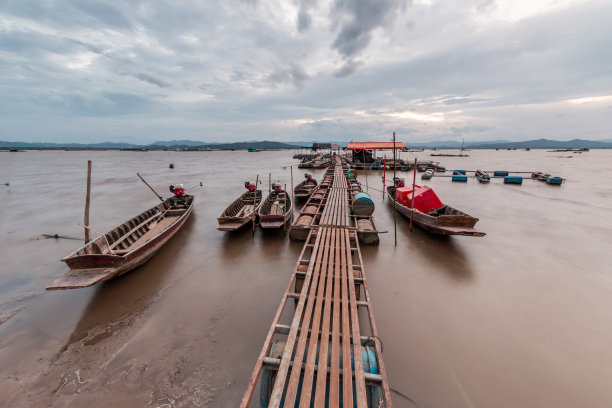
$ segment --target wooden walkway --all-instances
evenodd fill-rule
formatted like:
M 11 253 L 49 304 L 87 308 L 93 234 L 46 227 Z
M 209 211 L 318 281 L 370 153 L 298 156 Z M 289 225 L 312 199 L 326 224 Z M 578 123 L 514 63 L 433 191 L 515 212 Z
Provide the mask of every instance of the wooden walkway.
M 264 407 L 373 407 L 392 407 L 391 399 L 382 356 L 381 346 L 374 319 L 356 229 L 350 227 L 350 193 L 345 169 L 338 158 L 326 175 L 328 184 L 319 224 L 311 227 L 304 246 L 265 341 L 241 404 L 245 408 L 249 406 L 258 384 L 260 388 L 260 405 Z
M 379 241 L 373 216 L 358 216 L 351 214 L 350 208 L 356 194 L 363 191 L 362 186 L 356 178 L 349 179 L 347 175 L 349 167 L 345 161 L 336 157 L 337 162 L 328 168 L 321 183 L 302 208 L 292 225 L 289 235 L 291 240 L 306 240 L 311 229 L 318 226 L 340 226 L 358 229 L 358 238 L 362 244 L 378 245 Z

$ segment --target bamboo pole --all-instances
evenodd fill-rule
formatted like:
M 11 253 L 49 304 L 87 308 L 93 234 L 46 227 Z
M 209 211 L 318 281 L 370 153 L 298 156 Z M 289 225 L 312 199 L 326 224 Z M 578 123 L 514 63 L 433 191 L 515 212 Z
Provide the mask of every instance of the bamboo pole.
M 284 219 L 286 211 L 286 207 L 288 196 L 286 189 L 286 182 L 284 185 L 284 191 L 285 197 L 283 205 L 283 231 L 284 237 L 286 234 L 286 226 L 287 220 Z M 293 200 L 292 202 L 292 206 L 293 204 Z
M 85 243 L 86 245 L 90 241 L 89 222 L 90 197 L 91 189 L 91 181 L 92 161 L 88 159 L 87 179 L 86 200 L 84 217 Z
M 254 237 L 255 229 L 256 217 L 256 213 L 255 208 L 257 207 L 256 202 L 258 187 L 258 179 L 259 175 L 257 173 L 256 180 L 256 186 L 255 184 L 256 189 L 254 192 L 253 202 L 254 208 L 253 214 L 252 217 L 252 234 Z M 263 199 L 263 193 L 262 195 L 262 201 Z
M 413 215 L 415 210 L 414 207 L 415 187 L 416 178 L 417 166 L 417 158 L 415 157 L 414 167 L 413 178 L 412 191 L 411 208 L 410 229 L 412 233 Z
M 383 196 L 383 202 L 384 200 L 385 192 L 384 194 L 386 183 L 386 154 L 384 155 L 383 168 L 383 186 L 382 190 Z
M 396 139 L 395 132 L 393 132 L 393 144 L 394 164 L 394 168 L 393 175 L 394 175 L 393 182 L 396 189 Z M 394 211 L 394 238 L 395 246 L 397 246 L 397 231 L 396 218 L 397 214 L 396 207 L 397 197 L 397 193 L 396 196 L 394 200 L 393 199 Z
M 294 203 L 294 189 L 293 172 L 293 165 L 290 166 L 291 180 L 291 191 L 292 203 Z
M 149 185 L 139 173 L 137 173 L 137 175 L 151 190 L 162 202 L 164 202 L 163 198 Z

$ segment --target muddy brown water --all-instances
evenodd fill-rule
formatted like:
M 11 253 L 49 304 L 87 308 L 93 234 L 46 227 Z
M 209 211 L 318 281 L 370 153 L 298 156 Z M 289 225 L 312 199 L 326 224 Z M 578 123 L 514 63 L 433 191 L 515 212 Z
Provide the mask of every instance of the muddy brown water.
M 259 175 L 267 189 L 268 173 L 288 186 L 292 152 L 174 152 L 175 170 L 168 169 L 169 160 L 166 152 L 0 152 L 0 260 L 0 406 L 25 407 L 139 406 L 144 407 L 237 407 L 302 246 L 278 234 L 244 231 L 232 234 L 216 231 L 216 217 L 227 204 L 243 192 L 243 182 Z M 498 178 L 485 185 L 473 180 L 460 184 L 441 177 L 428 181 L 443 201 L 481 219 L 476 227 L 488 234 L 483 238 L 461 237 L 439 238 L 417 229 L 409 233 L 407 220 L 397 215 L 397 247 L 394 243 L 392 210 L 380 193 L 382 172 L 368 172 L 368 184 L 376 206 L 375 223 L 382 233 L 380 247 L 361 247 L 378 330 L 384 344 L 384 357 L 395 407 L 597 407 L 612 406 L 612 151 L 578 153 L 472 150 L 467 158 L 437 157 L 447 169 L 541 171 L 568 178 L 560 188 L 527 179 L 521 186 L 503 185 Z M 205 188 L 191 190 L 196 197 L 194 212 L 182 230 L 145 265 L 117 279 L 87 289 L 45 292 L 43 288 L 67 270 L 60 259 L 81 245 L 87 159 L 93 160 L 91 223 L 95 230 L 104 232 L 156 203 L 156 198 L 135 176 L 138 171 L 165 196 L 169 184 L 181 182 L 189 187 L 203 181 Z M 429 152 L 402 153 L 402 157 L 429 158 Z M 77 239 L 43 239 L 43 234 L 67 236 Z M 295 169 L 295 183 L 301 181 L 304 171 Z M 365 172 L 359 172 L 359 180 L 366 185 Z M 313 170 L 318 180 L 323 171 Z

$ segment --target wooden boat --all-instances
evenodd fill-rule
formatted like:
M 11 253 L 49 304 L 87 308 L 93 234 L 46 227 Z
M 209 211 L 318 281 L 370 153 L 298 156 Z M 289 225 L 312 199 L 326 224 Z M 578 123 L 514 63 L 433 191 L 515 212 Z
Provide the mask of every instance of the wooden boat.
M 541 172 L 533 172 L 531 175 L 532 179 L 533 179 L 541 181 L 546 181 L 547 178 L 550 177 L 550 174 L 545 173 Z
M 355 221 L 357 228 L 357 235 L 360 242 L 364 244 L 373 245 L 379 245 L 380 239 L 374 223 L 374 218 L 371 216 L 360 216 L 356 217 Z
M 432 169 L 428 169 L 421 175 L 421 179 L 431 179 L 434 174 L 434 170 Z
M 313 178 L 308 178 L 309 174 L 305 174 L 306 179 L 297 185 L 294 189 L 295 198 L 298 199 L 302 198 L 306 198 L 313 194 L 316 189 L 318 185 L 316 180 Z
M 248 224 L 249 222 L 254 221 L 258 211 L 262 203 L 262 190 L 257 190 L 255 191 L 248 191 L 243 194 L 222 211 L 218 218 L 218 230 L 225 231 L 234 231 L 239 229 Z
M 172 197 L 114 228 L 107 233 L 93 240 L 61 260 L 69 266 L 70 271 L 47 287 L 48 290 L 81 288 L 91 286 L 99 282 L 110 279 L 125 273 L 143 264 L 157 252 L 181 227 L 192 212 L 194 196 L 190 195 L 185 195 L 181 197 Z
M 485 171 L 481 170 L 477 170 L 475 173 L 476 176 L 479 181 L 479 182 L 486 183 L 490 182 L 490 178 L 489 174 Z
M 446 235 L 459 235 L 481 237 L 486 234 L 475 229 L 474 226 L 478 220 L 478 218 L 473 217 L 448 205 L 444 205 L 440 208 L 427 210 L 423 212 L 418 209 L 418 201 L 423 198 L 415 195 L 415 204 L 416 210 L 404 205 L 400 201 L 396 201 L 396 188 L 390 185 L 387 189 L 390 205 L 395 205 L 396 210 L 409 219 L 413 213 L 413 222 L 420 227 L 432 233 Z M 421 186 L 415 186 L 415 188 L 421 188 Z
M 259 209 L 260 224 L 263 229 L 276 229 L 282 227 L 291 217 L 293 208 L 291 198 L 284 190 L 272 191 L 268 196 Z

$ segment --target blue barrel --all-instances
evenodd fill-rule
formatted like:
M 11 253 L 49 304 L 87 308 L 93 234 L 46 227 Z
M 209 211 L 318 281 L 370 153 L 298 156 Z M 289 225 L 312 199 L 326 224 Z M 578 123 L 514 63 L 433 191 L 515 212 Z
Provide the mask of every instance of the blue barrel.
M 520 176 L 507 176 L 505 177 L 504 178 L 504 184 L 522 184 L 522 182 L 523 178 Z
M 265 408 L 269 407 L 269 401 L 276 378 L 276 369 L 264 369 L 261 374 L 260 389 L 260 407 Z M 362 361 L 365 373 L 379 374 L 377 359 L 374 347 L 368 346 L 361 346 Z M 366 385 L 367 407 L 377 407 L 382 393 L 381 387 Z M 285 341 L 277 341 L 272 344 L 270 355 L 280 359 L 285 346 Z M 297 392 L 301 395 L 302 383 L 302 376 L 300 376 Z M 343 385 L 342 382 L 339 386 L 339 398 L 342 402 Z M 339 368 L 342 369 L 343 360 L 342 357 L 342 350 L 340 350 L 340 355 Z M 353 390 L 353 407 L 357 408 L 356 396 Z M 351 353 L 351 368 L 354 368 L 354 357 Z M 318 359 L 319 347 L 317 347 L 317 361 L 314 363 L 318 364 Z M 329 380 L 326 381 L 326 389 L 329 390 Z M 283 397 L 281 400 L 281 406 L 285 406 Z M 296 401 L 295 407 L 297 408 L 299 401 Z M 304 355 L 304 362 L 306 361 L 307 355 Z M 328 360 L 328 370 L 330 365 Z M 313 392 L 316 387 L 313 386 Z
M 494 171 L 494 177 L 504 177 L 508 176 L 509 172 L 507 171 Z
M 375 206 L 373 202 L 368 194 L 363 192 L 355 194 L 354 199 L 352 205 L 352 210 L 355 215 L 365 216 L 369 216 L 373 214 Z
M 455 182 L 467 182 L 467 176 L 465 175 L 458 174 L 452 176 L 452 181 Z

